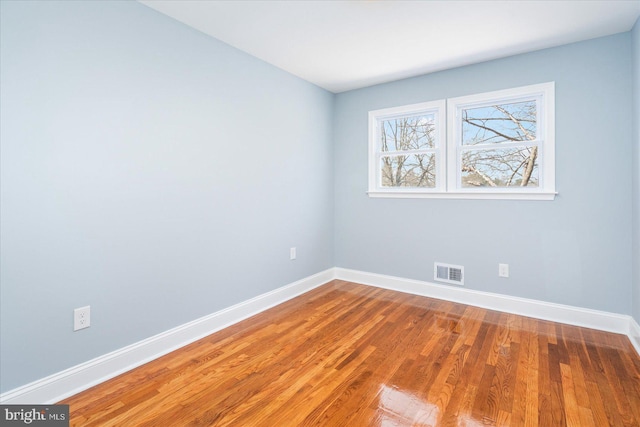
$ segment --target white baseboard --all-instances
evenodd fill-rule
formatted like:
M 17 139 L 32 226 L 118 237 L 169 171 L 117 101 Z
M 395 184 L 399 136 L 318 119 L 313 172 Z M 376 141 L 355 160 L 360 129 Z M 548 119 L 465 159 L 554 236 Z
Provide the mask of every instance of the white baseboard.
M 336 278 L 344 280 L 412 294 L 436 298 L 529 317 L 623 334 L 628 335 L 638 350 L 640 337 L 640 329 L 638 327 L 635 341 L 630 335 L 632 317 L 630 316 L 577 307 L 491 293 L 415 280 L 377 274 L 341 268 L 336 268 Z
M 634 318 L 631 317 L 630 320 L 629 330 L 627 334 L 638 355 L 640 355 L 640 327 Z
M 332 268 L 201 318 L 81 364 L 0 395 L 0 404 L 47 404 L 54 403 L 166 354 L 224 328 L 311 290 L 334 279 L 339 279 L 407 293 L 456 302 L 499 311 L 627 335 L 636 350 L 640 355 L 640 326 L 631 316 L 479 291 L 396 277 L 341 268 Z
M 149 338 L 44 378 L 1 394 L 0 404 L 52 404 L 166 354 L 215 332 L 311 290 L 334 279 L 334 269 L 332 268 L 303 279 L 193 321 L 179 326 Z

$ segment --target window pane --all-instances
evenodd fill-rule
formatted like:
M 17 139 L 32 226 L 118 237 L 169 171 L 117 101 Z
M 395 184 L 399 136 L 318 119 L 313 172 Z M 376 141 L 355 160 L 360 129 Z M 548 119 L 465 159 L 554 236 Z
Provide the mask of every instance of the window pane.
M 383 187 L 410 187 L 435 188 L 435 157 L 434 153 L 423 154 L 390 156 L 385 156 L 381 158 L 381 182 Z
M 538 146 L 532 147 L 512 148 L 489 150 L 464 150 L 462 154 L 462 187 L 468 188 L 479 187 L 514 187 L 518 186 L 537 187 L 539 182 L 538 153 Z
M 462 109 L 462 145 L 495 144 L 506 142 L 523 141 L 531 141 L 536 139 L 536 131 L 537 113 L 535 100 L 508 104 L 502 104 L 477 108 Z
M 413 150 L 417 150 L 431 148 L 435 148 L 435 114 L 422 114 L 424 115 L 411 116 L 381 121 L 381 152 L 387 152 Z

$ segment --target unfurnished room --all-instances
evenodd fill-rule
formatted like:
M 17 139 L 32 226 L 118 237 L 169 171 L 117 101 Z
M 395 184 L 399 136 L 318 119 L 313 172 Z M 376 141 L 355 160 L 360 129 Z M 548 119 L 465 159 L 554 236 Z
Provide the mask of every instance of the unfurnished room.
M 640 0 L 282 1 L 144 0 L 0 0 L 0 426 L 283 426 L 456 426 L 640 426 Z

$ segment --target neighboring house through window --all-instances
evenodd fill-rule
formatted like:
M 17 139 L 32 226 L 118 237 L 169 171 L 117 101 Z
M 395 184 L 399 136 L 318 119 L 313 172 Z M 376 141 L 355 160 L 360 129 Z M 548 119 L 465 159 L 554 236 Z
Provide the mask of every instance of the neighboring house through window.
M 373 197 L 430 197 L 552 200 L 555 196 L 554 83 L 536 85 L 373 111 L 369 112 L 369 195 Z

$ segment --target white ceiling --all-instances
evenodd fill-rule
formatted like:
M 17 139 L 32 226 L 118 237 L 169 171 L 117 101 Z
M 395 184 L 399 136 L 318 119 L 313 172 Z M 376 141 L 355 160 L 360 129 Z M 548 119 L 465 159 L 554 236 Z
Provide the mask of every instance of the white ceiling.
M 143 4 L 306 80 L 335 93 L 464 65 L 613 34 L 630 30 L 640 15 L 640 0 L 584 1 L 580 0 L 532 1 L 521 0 L 499 1 L 470 0 L 466 1 L 241 1 L 165 0 L 139 0 Z

